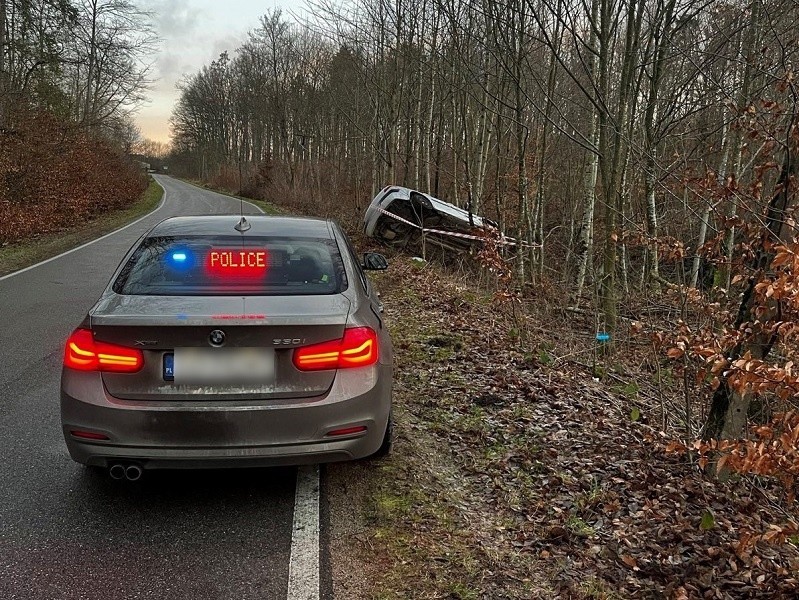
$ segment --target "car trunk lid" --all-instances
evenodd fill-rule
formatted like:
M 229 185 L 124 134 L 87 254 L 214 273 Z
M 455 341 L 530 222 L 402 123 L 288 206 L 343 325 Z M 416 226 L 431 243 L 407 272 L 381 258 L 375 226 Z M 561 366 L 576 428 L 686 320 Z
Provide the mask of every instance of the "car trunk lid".
M 177 296 L 133 296 L 113 295 L 102 300 L 91 313 L 91 327 L 97 340 L 142 349 L 146 363 L 141 371 L 131 374 L 103 372 L 102 377 L 108 393 L 120 399 L 201 401 L 208 399 L 227 400 L 239 399 L 306 398 L 324 394 L 332 384 L 336 371 L 299 372 L 292 363 L 292 349 L 342 337 L 350 306 L 349 300 L 342 294 L 331 295 L 219 297 Z M 232 379 L 211 381 L 188 378 L 179 368 L 188 364 L 187 355 L 211 360 L 209 364 L 224 371 L 225 365 L 240 366 L 241 355 L 248 352 L 272 363 L 272 374 L 252 381 Z M 218 332 L 222 332 L 224 339 L 218 344 Z

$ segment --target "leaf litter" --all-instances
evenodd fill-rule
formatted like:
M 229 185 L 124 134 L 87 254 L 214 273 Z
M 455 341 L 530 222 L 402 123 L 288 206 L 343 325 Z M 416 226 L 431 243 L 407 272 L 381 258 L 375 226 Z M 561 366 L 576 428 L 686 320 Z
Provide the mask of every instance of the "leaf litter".
M 602 383 L 580 362 L 550 361 L 548 353 L 525 350 L 533 341 L 520 342 L 507 311 L 488 295 L 431 265 L 421 269 L 400 256 L 376 282 L 382 293 L 395 347 L 395 391 L 396 441 L 393 455 L 381 463 L 329 465 L 330 480 L 362 487 L 364 517 L 353 559 L 363 570 L 366 588 L 336 588 L 339 597 L 464 598 L 793 598 L 799 594 L 799 553 L 793 542 L 745 544 L 747 537 L 796 515 L 781 489 L 769 482 L 736 477 L 724 482 L 707 478 L 688 455 L 665 451 L 670 440 L 646 416 L 658 412 L 654 395 L 638 394 L 633 406 L 627 397 Z M 547 348 L 558 348 L 559 326 L 548 323 Z M 632 380 L 645 374 L 628 373 Z

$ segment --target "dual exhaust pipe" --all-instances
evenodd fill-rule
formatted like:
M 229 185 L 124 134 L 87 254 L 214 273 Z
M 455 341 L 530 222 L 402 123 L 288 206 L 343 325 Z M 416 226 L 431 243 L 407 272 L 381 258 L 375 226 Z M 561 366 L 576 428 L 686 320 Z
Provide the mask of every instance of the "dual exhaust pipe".
M 109 474 L 112 479 L 117 480 L 127 479 L 129 481 L 138 481 L 143 476 L 143 469 L 138 465 L 135 464 L 115 463 L 109 467 Z

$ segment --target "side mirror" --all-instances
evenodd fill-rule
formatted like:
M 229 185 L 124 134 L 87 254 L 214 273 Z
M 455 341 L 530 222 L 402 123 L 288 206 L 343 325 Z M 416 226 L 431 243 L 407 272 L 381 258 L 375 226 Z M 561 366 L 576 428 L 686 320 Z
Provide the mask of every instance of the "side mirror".
M 363 255 L 363 264 L 362 266 L 364 270 L 377 270 L 381 271 L 388 269 L 388 263 L 386 258 L 382 254 L 376 253 L 368 252 Z

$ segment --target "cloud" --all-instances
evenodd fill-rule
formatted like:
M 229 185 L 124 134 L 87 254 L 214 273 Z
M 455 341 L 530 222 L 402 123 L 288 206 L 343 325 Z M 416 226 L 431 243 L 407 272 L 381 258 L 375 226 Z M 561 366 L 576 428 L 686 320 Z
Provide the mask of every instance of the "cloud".
M 156 90 L 165 90 L 174 91 L 176 83 L 182 79 L 185 74 L 194 72 L 197 66 L 187 59 L 185 53 L 163 50 L 156 61 L 157 76 L 158 80 L 155 86 Z
M 246 38 L 246 34 L 243 33 L 238 35 L 228 35 L 214 40 L 212 47 L 213 51 L 212 60 L 216 60 L 222 52 L 227 51 L 230 58 L 234 58 L 235 52 L 242 44 Z
M 155 80 L 148 95 L 151 101 L 137 112 L 136 119 L 145 136 L 162 141 L 168 141 L 169 133 L 167 121 L 178 98 L 176 87 L 183 77 L 194 73 L 217 58 L 225 50 L 232 59 L 237 49 L 246 40 L 248 31 L 259 26 L 259 18 L 266 10 L 270 4 L 296 10 L 303 0 L 269 0 L 268 4 L 260 0 L 137 0 L 137 6 L 152 13 L 152 24 L 162 41 L 158 55 L 153 57 L 154 63 L 152 75 Z
M 153 14 L 153 23 L 162 36 L 180 32 L 184 35 L 189 34 L 196 29 L 199 20 L 205 13 L 189 0 L 143 0 L 141 4 L 142 8 Z

